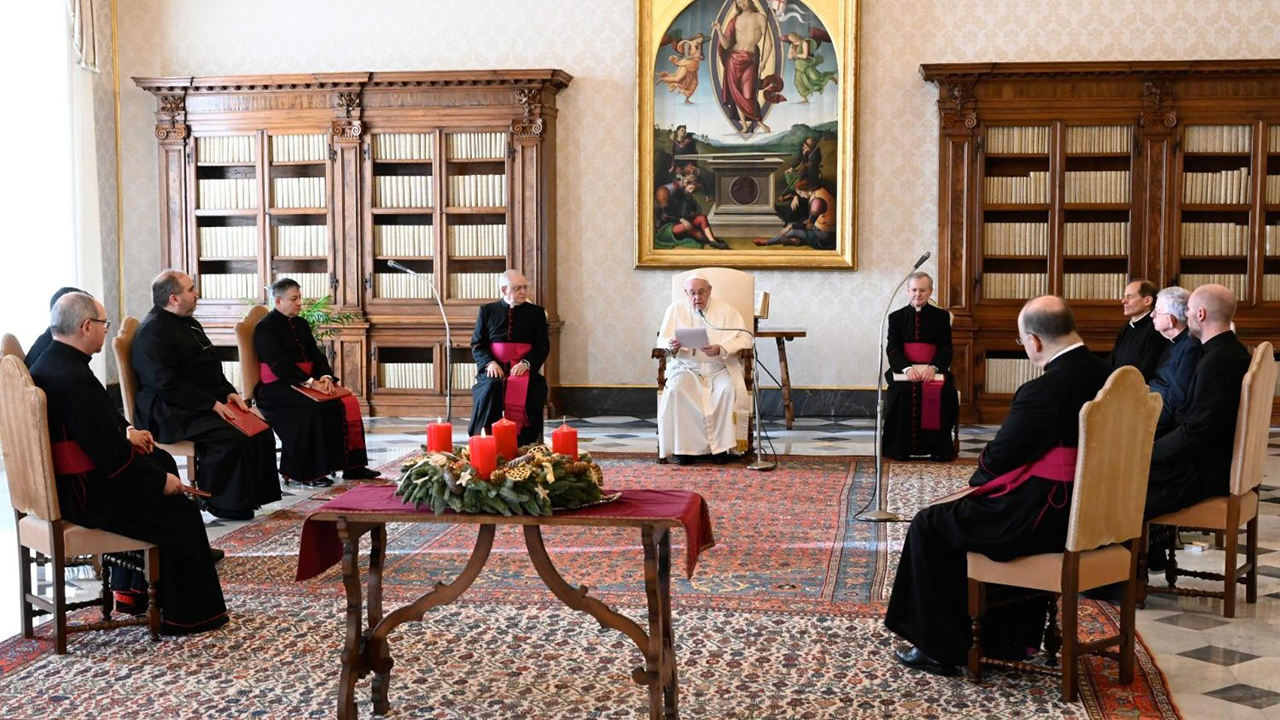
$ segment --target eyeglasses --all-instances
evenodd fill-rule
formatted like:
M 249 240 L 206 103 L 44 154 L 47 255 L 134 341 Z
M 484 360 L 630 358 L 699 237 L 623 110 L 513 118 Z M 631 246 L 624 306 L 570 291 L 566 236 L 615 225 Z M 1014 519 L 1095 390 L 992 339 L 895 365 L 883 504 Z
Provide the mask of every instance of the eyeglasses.
M 529 289 L 529 285 L 527 284 L 520 285 L 508 286 L 507 290 L 511 292 L 526 291 Z
M 690 296 L 708 296 L 711 292 L 711 288 L 703 288 L 701 289 L 686 289 L 685 293 Z
M 89 318 L 89 322 L 102 323 L 104 327 L 104 331 L 109 329 L 111 325 L 111 321 L 103 319 Z
M 1015 336 L 1015 341 L 1016 345 L 1020 346 L 1024 346 L 1024 342 L 1021 336 L 1017 336 L 1016 338 Z

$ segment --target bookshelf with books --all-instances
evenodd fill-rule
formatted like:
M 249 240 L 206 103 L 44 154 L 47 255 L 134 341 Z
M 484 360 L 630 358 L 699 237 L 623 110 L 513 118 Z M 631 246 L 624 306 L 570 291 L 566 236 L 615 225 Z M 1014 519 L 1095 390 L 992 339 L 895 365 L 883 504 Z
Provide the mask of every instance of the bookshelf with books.
M 1024 353 L 1012 343 L 1018 311 L 1027 298 L 1046 291 L 1070 299 L 1082 337 L 1094 352 L 1108 354 L 1122 321 L 1119 298 L 1129 280 L 1145 276 L 1158 286 L 1220 283 L 1232 288 L 1240 299 L 1236 322 L 1242 342 L 1280 341 L 1280 60 L 1235 61 L 1036 63 L 982 63 L 921 66 L 922 76 L 939 88 L 939 267 L 935 298 L 953 314 L 956 377 L 965 421 L 1000 422 L 1017 385 L 1029 378 Z
M 264 284 L 285 275 L 301 282 L 305 296 L 330 295 L 333 310 L 356 316 L 328 343 L 336 371 L 374 415 L 438 416 L 444 409 L 445 365 L 434 361 L 444 349 L 444 327 L 431 288 L 441 293 L 458 354 L 469 338 L 479 305 L 497 299 L 497 275 L 512 266 L 530 278 L 530 300 L 547 308 L 553 353 L 545 367 L 554 405 L 558 396 L 558 346 L 560 327 L 554 278 L 556 97 L 572 79 L 559 70 L 492 70 L 447 72 L 346 73 L 196 78 L 135 78 L 135 84 L 157 96 L 156 131 L 160 154 L 162 264 L 191 271 L 205 292 L 196 313 L 218 346 L 234 346 L 233 327 L 246 310 L 246 299 L 264 302 Z M 474 368 L 464 373 L 455 366 L 454 420 L 468 416 Z M 422 276 L 401 273 L 391 262 L 408 267 Z

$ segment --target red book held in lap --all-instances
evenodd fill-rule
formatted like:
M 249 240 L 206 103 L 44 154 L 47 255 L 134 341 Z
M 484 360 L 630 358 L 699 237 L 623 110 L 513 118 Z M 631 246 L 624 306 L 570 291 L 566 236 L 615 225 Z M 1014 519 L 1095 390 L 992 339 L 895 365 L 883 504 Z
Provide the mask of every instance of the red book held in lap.
M 350 390 L 344 387 L 338 386 L 335 387 L 335 394 L 329 395 L 313 388 L 308 388 L 293 384 L 293 388 L 307 397 L 317 402 L 321 402 L 340 398 L 352 394 Z
M 242 410 L 237 406 L 233 404 L 227 404 L 226 406 L 235 416 L 234 420 L 229 421 L 233 426 L 247 436 L 254 436 L 271 428 L 261 417 L 251 411 Z

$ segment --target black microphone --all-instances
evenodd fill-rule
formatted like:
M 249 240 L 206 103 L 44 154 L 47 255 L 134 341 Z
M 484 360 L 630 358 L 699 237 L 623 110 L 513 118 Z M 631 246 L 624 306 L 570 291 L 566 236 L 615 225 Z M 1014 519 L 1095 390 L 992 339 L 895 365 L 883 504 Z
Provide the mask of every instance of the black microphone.
M 931 257 L 931 252 L 926 252 L 918 259 L 913 267 L 913 271 L 916 270 L 923 264 Z
M 419 274 L 395 260 L 388 261 L 388 266 L 406 273 Z

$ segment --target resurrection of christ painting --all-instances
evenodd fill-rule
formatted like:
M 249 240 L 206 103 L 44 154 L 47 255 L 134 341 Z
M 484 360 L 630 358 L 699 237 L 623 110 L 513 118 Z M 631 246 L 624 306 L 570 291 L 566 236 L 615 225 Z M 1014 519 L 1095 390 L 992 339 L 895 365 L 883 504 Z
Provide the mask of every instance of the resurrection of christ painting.
M 854 267 L 856 185 L 854 152 L 856 3 L 836 0 L 637 0 L 641 45 L 637 63 L 640 83 L 637 266 Z

